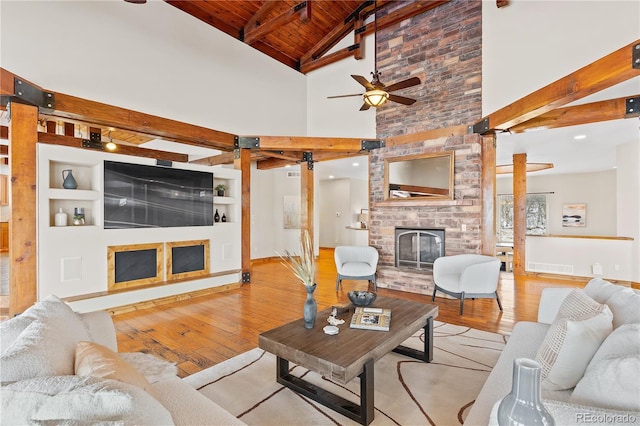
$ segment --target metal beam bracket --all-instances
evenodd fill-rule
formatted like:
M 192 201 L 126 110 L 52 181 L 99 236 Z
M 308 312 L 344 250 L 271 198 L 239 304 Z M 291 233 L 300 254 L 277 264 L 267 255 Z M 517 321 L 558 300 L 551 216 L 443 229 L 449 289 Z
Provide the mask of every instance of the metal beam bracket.
M 307 6 L 307 2 L 305 1 L 300 3 L 295 6 L 294 7 L 294 12 L 298 12 L 299 11 Z
M 361 140 L 361 150 L 364 151 L 369 151 L 373 149 L 376 149 L 385 147 L 385 141 L 383 140 L 378 139 L 374 140 Z
M 476 133 L 478 134 L 482 134 L 487 133 L 490 129 L 489 121 L 489 117 L 487 117 L 482 120 L 478 122 L 473 125 L 468 126 L 468 134 Z
M 303 152 L 302 157 L 302 161 L 307 162 L 307 166 L 308 170 L 313 170 L 314 166 L 313 165 L 313 153 L 311 152 Z
M 632 67 L 635 69 L 640 69 L 640 43 L 633 46 L 632 57 Z
M 90 139 L 82 139 L 82 147 L 85 148 L 100 150 L 104 150 L 104 147 L 102 142 L 101 141 L 97 141 Z
M 629 118 L 630 117 L 639 116 L 640 114 L 640 95 L 639 97 L 635 97 L 629 98 L 626 99 L 625 110 L 625 117 Z
M 101 133 L 99 132 L 90 132 L 90 140 L 94 142 L 101 142 Z
M 233 151 L 234 157 L 234 159 L 240 159 L 241 156 L 241 152 L 239 148 L 235 148 Z
M 244 284 L 252 282 L 251 281 L 251 277 L 250 272 L 243 272 L 241 276 L 242 283 Z
M 34 86 L 14 76 L 14 91 L 15 97 L 24 103 L 38 107 L 41 112 L 45 113 L 52 112 L 55 108 L 55 94 L 51 92 L 45 92 Z
M 260 138 L 258 137 L 248 137 L 236 136 L 234 140 L 234 148 L 259 148 L 260 146 Z

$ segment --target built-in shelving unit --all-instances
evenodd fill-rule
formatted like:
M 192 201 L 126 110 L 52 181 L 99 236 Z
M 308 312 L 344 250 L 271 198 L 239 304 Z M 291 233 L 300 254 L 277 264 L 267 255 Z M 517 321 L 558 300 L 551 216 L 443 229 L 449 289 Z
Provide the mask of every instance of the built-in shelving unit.
M 241 254 L 240 185 L 241 171 L 221 166 L 210 167 L 183 163 L 173 163 L 174 168 L 213 172 L 214 185 L 222 184 L 226 185 L 225 197 L 213 196 L 214 209 L 227 216 L 227 223 L 215 223 L 211 226 L 195 226 L 117 229 L 104 229 L 104 160 L 156 166 L 154 159 L 46 144 L 38 144 L 38 298 L 42 299 L 51 294 L 64 298 L 81 299 L 86 296 L 104 293 L 104 297 L 93 297 L 90 305 L 92 309 L 103 309 L 129 303 L 188 293 L 240 282 Z M 208 274 L 175 282 L 163 272 L 158 285 L 132 290 L 128 296 L 111 294 L 108 287 L 108 247 L 141 244 L 171 245 L 186 241 L 208 241 Z M 71 170 L 77 185 L 76 189 L 63 189 L 63 170 Z M 73 225 L 73 214 L 76 207 L 84 207 L 85 225 Z M 67 226 L 55 226 L 55 215 L 60 209 L 67 214 Z

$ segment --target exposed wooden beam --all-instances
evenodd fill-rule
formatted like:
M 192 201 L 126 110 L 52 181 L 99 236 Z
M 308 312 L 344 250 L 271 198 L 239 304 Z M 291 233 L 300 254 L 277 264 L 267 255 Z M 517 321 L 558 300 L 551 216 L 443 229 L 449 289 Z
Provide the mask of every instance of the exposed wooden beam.
M 468 128 L 465 124 L 461 126 L 457 126 L 439 129 L 427 130 L 427 131 L 390 137 L 385 140 L 385 146 L 389 147 L 418 142 L 446 137 L 464 135 L 468 133 Z
M 265 16 L 277 5 L 277 0 L 266 0 L 247 22 L 243 28 L 243 33 L 246 34 L 260 25 L 263 18 Z
M 233 149 L 235 135 L 135 111 L 113 106 L 60 93 L 48 91 L 54 93 L 56 103 L 54 111 L 47 116 L 81 121 L 104 127 L 112 127 L 139 133 L 180 143 L 206 147 L 228 151 Z M 13 86 L 9 87 L 5 81 L 8 77 L 12 82 L 15 75 L 0 67 L 0 77 L 2 94 L 13 96 Z M 8 89 L 9 93 L 3 93 Z
M 301 68 L 308 63 L 323 55 L 340 41 L 351 31 L 353 31 L 355 23 L 352 19 L 350 21 L 334 28 L 304 55 L 300 57 Z
M 633 50 L 640 48 L 640 39 L 608 55 L 536 91 L 487 116 L 482 120 L 488 120 L 489 131 L 500 130 L 506 130 L 567 104 L 640 75 L 640 68 L 633 68 Z
M 293 7 L 274 18 L 253 28 L 248 28 L 244 33 L 244 43 L 251 44 L 273 31 L 302 15 L 302 12 L 306 7 L 305 1 Z
M 0 126 L 0 139 L 8 139 L 8 127 L 6 126 Z M 1 146 L 7 146 L 5 145 L 0 145 Z
M 144 148 L 129 145 L 117 144 L 116 149 L 112 151 L 104 151 L 108 153 L 123 154 L 149 158 L 159 159 L 177 162 L 188 163 L 188 154 L 183 154 L 170 152 Z M 42 132 L 38 132 L 38 142 L 72 147 L 84 149 L 89 149 L 87 148 L 83 148 L 82 143 L 83 139 L 67 136 Z
M 9 146 L 7 145 L 0 145 L 0 155 L 4 156 L 8 156 L 9 152 Z
M 235 156 L 234 152 L 226 152 L 217 155 L 199 159 L 190 161 L 190 163 L 195 164 L 205 165 L 212 166 L 226 164 L 234 164 Z
M 508 130 L 512 133 L 520 133 L 528 129 L 537 128 L 543 128 L 550 129 L 599 122 L 632 117 L 637 117 L 640 113 L 640 102 L 635 112 L 630 114 L 627 110 L 626 105 L 628 98 L 640 98 L 640 94 L 628 97 L 602 101 L 555 109 L 518 125 L 514 126 Z
M 361 149 L 362 138 L 309 137 L 281 136 L 259 136 L 259 148 L 262 150 L 282 150 L 309 151 L 322 150 L 345 151 L 353 152 Z
M 37 183 L 36 174 L 36 150 L 38 115 L 37 107 L 23 104 L 16 102 L 11 102 L 11 119 L 9 126 L 10 155 L 11 159 L 10 168 L 10 195 L 9 250 L 11 257 L 11 265 L 9 269 L 9 313 L 11 317 L 22 312 L 37 301 L 37 247 L 36 216 L 37 210 L 36 187 Z
M 332 53 L 328 55 L 315 59 L 309 61 L 303 64 L 300 64 L 300 71 L 304 74 L 317 69 L 351 56 L 355 56 L 360 46 L 358 45 L 354 45 L 339 50 Z
M 292 159 L 274 158 L 265 159 L 257 161 L 257 169 L 261 170 L 265 170 L 279 168 L 289 165 L 295 165 L 301 162 L 302 152 L 297 152 L 287 151 L 287 155 L 291 155 Z M 314 151 L 313 156 L 314 162 L 320 162 L 352 157 L 362 155 L 364 154 L 361 152 L 332 152 Z

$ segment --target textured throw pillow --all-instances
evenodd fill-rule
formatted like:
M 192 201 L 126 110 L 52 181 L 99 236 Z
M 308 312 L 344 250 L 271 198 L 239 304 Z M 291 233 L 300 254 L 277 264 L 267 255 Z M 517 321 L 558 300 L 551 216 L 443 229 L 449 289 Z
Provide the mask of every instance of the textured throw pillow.
M 150 384 L 141 373 L 111 350 L 104 346 L 91 342 L 83 341 L 78 343 L 75 355 L 75 374 L 79 376 L 91 376 L 108 379 L 116 380 L 136 386 L 148 392 L 154 396 Z
M 45 321 L 36 320 L 31 323 L 18 337 L 12 345 L 4 350 L 0 357 L 0 382 L 7 382 L 17 381 L 42 376 L 70 375 L 74 373 L 74 354 L 77 343 L 69 331 L 64 328 L 65 323 L 51 320 Z M 88 337 L 85 333 L 84 340 Z
M 622 410 L 640 411 L 640 324 L 624 324 L 617 328 L 607 337 L 593 357 L 586 370 L 584 376 L 578 383 L 569 400 L 572 403 Z
M 582 377 L 587 366 L 602 343 L 612 330 L 612 315 L 610 310 L 607 306 L 596 302 L 579 289 L 574 289 L 563 302 L 553 323 L 550 327 L 536 355 L 536 359 L 542 366 L 541 376 L 543 390 L 561 390 L 573 388 Z
M 33 321 L 32 319 L 21 316 L 17 316 L 10 319 L 0 322 L 0 353 L 4 353 L 5 350 L 13 344 L 18 337 Z
M 135 386 L 112 380 L 99 379 L 94 377 L 66 376 L 53 376 L 30 379 L 5 386 L 0 389 L 1 399 L 2 424 L 99 424 L 116 421 L 120 424 L 130 424 L 169 425 L 173 423 L 170 413 L 157 401 L 145 392 Z
M 611 355 L 600 359 L 596 362 L 592 362 L 570 397 L 569 402 L 577 404 L 620 410 L 640 412 L 640 354 L 632 354 L 630 355 Z
M 35 304 L 20 315 L 20 327 L 30 321 L 29 325 L 15 338 L 10 344 L 3 348 L 0 357 L 0 381 L 4 382 L 22 380 L 34 377 L 50 375 L 66 375 L 73 374 L 74 370 L 73 360 L 77 343 L 83 340 L 91 340 L 89 333 L 82 320 L 70 307 L 55 296 L 51 296 L 46 299 Z

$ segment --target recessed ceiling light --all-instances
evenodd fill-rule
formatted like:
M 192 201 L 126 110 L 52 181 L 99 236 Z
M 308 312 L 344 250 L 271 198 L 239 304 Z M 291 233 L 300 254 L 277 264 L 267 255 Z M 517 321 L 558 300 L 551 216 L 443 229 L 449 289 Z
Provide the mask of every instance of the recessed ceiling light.
M 329 179 L 334 179 L 334 176 L 333 175 L 329 175 Z
M 583 134 L 579 135 L 574 136 L 574 139 L 577 140 L 585 139 L 587 136 Z
M 359 163 L 355 162 L 351 164 L 353 165 L 352 166 L 356 167 L 359 166 Z

